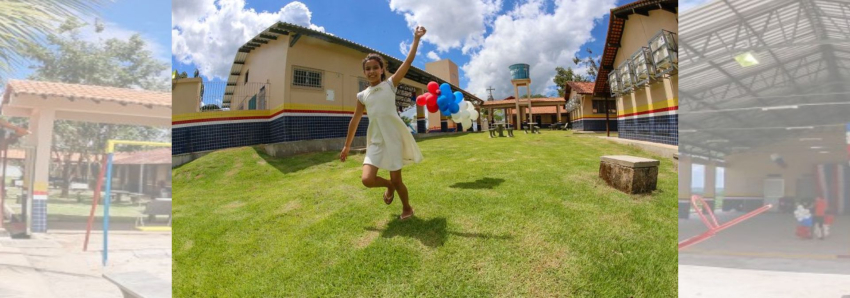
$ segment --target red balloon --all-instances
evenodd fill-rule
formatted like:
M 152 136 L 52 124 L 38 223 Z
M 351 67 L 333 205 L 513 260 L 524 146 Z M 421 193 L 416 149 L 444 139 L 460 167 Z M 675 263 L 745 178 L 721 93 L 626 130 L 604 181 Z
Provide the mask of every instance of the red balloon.
M 428 105 L 427 108 L 430 113 L 434 113 L 438 111 L 439 111 L 439 109 L 437 105 Z
M 438 90 L 439 86 L 436 82 L 432 81 L 428 83 L 427 88 L 430 93 L 432 93 L 436 94 Z
M 425 94 L 421 94 L 423 95 L 418 96 L 416 100 L 417 105 L 422 106 L 426 105 L 426 103 L 427 103 Z
M 437 105 L 436 100 L 437 102 L 437 99 L 435 95 L 430 93 L 426 93 L 425 96 L 425 100 L 427 105 Z

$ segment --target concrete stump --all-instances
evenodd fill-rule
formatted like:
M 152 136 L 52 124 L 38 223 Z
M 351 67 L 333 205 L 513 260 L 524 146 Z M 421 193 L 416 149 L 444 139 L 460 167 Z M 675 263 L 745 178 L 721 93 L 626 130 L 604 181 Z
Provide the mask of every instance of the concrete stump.
M 617 156 L 602 156 L 601 159 L 599 175 L 609 185 L 620 191 L 630 194 L 649 193 L 656 189 L 658 172 L 659 161 L 650 159 L 631 156 L 619 155 Z

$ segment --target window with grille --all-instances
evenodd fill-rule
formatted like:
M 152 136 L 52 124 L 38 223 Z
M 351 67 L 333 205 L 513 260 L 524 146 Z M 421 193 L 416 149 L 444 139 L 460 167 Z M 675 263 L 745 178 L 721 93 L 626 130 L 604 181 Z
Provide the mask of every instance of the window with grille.
M 294 69 L 293 84 L 294 86 L 298 86 L 318 88 L 322 88 L 322 72 L 318 71 L 309 70 L 303 69 Z
M 593 99 L 592 104 L 593 113 L 600 114 L 605 114 L 605 101 L 603 100 L 594 100 Z M 616 102 L 612 100 L 608 100 L 608 105 L 609 113 L 612 114 L 616 114 Z

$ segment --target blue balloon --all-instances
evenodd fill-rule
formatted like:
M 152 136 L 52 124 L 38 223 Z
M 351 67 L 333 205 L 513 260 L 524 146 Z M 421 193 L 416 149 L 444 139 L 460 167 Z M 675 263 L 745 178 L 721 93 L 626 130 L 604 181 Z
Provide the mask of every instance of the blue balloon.
M 449 106 L 450 110 L 452 114 L 457 113 L 459 110 L 459 105 L 456 103 L 451 103 Z
M 448 83 L 444 83 L 440 85 L 440 87 L 441 95 L 445 95 L 448 97 L 452 96 L 452 93 L 450 85 Z
M 440 109 L 440 110 L 444 110 L 448 103 L 448 98 L 442 94 L 438 97 L 437 104 Z
M 455 91 L 454 94 L 455 103 L 459 103 L 458 104 L 463 100 L 463 94 L 459 91 Z

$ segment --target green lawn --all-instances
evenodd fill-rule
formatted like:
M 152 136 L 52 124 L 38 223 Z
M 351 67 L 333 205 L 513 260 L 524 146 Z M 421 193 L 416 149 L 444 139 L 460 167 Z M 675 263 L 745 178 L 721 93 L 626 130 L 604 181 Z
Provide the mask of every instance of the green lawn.
M 76 192 L 71 192 L 67 198 L 61 197 L 61 189 L 50 189 L 48 199 L 48 220 L 65 220 L 76 221 L 87 218 L 90 215 L 93 196 L 93 191 L 87 191 L 79 193 L 81 199 L 78 203 Z M 136 203 L 131 203 L 128 195 L 124 196 L 122 202 L 112 202 L 110 205 L 110 217 L 120 217 L 135 218 L 145 208 Z M 22 205 L 16 203 L 17 199 L 20 194 L 19 188 L 10 188 L 7 194 L 10 201 L 9 206 L 19 215 Z M 95 214 L 96 218 L 101 218 L 103 211 L 103 205 L 99 204 L 96 209 Z
M 467 134 L 418 140 L 425 161 L 404 169 L 404 176 L 417 217 L 403 222 L 396 219 L 402 210 L 399 198 L 389 207 L 380 200 L 383 189 L 366 189 L 360 182 L 363 155 L 354 155 L 344 164 L 337 160 L 338 152 L 315 153 L 289 158 L 275 158 L 249 147 L 217 151 L 172 171 L 175 194 L 173 248 L 174 253 L 173 280 L 175 297 L 378 296 L 622 297 L 675 297 L 677 293 L 676 209 L 678 180 L 671 161 L 661 157 L 658 190 L 651 195 L 630 196 L 611 189 L 598 176 L 599 156 L 617 154 L 653 156 L 645 152 L 591 136 L 574 135 L 569 132 L 544 130 L 540 135 L 515 134 L 515 138 L 488 139 L 485 134 Z

